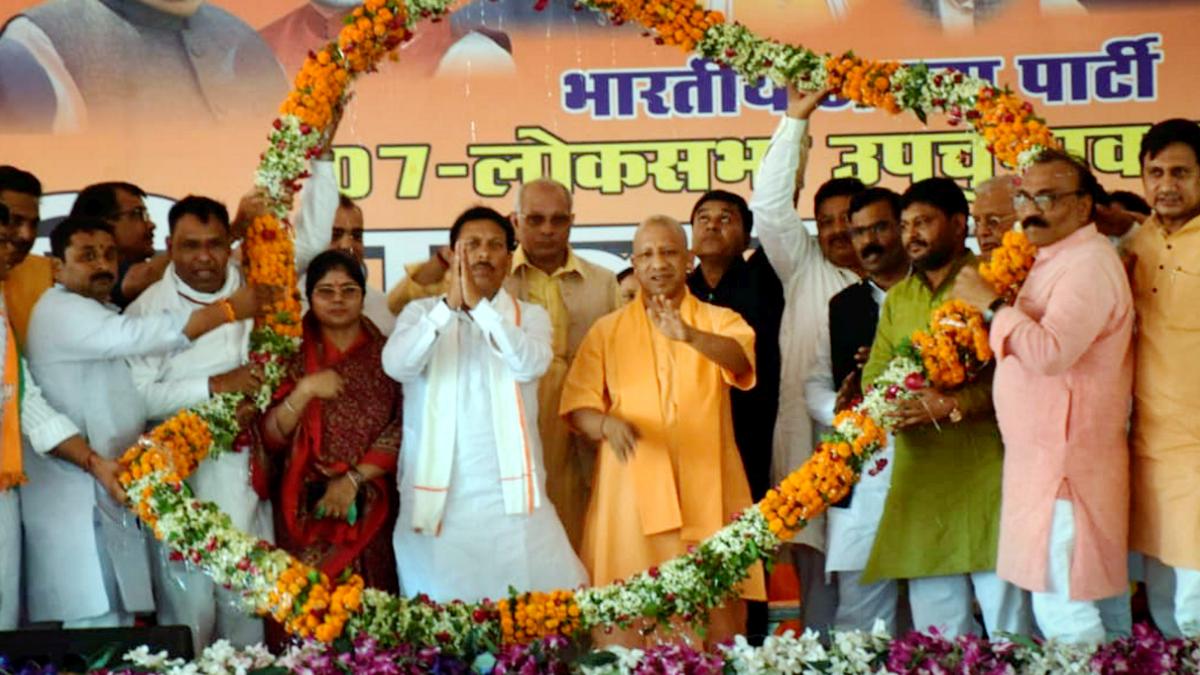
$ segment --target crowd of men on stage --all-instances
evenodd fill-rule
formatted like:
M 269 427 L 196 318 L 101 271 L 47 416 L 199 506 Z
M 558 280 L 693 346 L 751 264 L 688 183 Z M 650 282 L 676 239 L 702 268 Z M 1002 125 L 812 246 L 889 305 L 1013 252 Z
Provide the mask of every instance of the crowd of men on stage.
M 1091 645 L 1131 630 L 1130 579 L 1145 582 L 1152 619 L 1166 634 L 1200 636 L 1200 418 L 1200 126 L 1172 119 L 1150 127 L 1139 150 L 1145 196 L 1106 193 L 1085 162 L 1048 150 L 1023 172 L 977 185 L 973 205 L 952 179 L 926 178 L 900 194 L 850 178 L 829 179 L 814 190 L 815 237 L 796 211 L 807 159 L 809 119 L 821 96 L 794 94 L 763 158 L 750 201 L 723 190 L 703 194 L 690 213 L 691 239 L 672 216 L 649 215 L 633 235 L 630 275 L 622 279 L 581 257 L 568 244 L 575 215 L 569 188 L 545 178 L 519 186 L 511 216 L 474 206 L 454 220 L 447 246 L 417 265 L 386 296 L 365 282 L 362 211 L 337 191 L 329 147 L 314 161 L 296 220 L 296 260 L 306 307 L 304 348 L 267 413 L 242 409 L 243 436 L 188 479 L 193 494 L 218 504 L 239 528 L 280 545 L 330 574 L 351 568 L 379 588 L 446 601 L 505 597 L 509 587 L 528 590 L 608 584 L 663 562 L 712 534 L 811 456 L 816 435 L 878 379 L 904 342 L 945 299 L 960 298 L 987 316 L 995 366 L 956 390 L 920 389 L 898 404 L 887 449 L 853 491 L 781 549 L 776 570 L 795 570 L 799 620 L 812 628 L 935 627 L 944 634 L 1032 634 Z M 189 196 L 170 209 L 168 251 L 155 253 L 142 189 L 129 183 L 86 187 L 51 236 L 51 256 L 33 255 L 42 189 L 33 173 L 0 166 L 0 230 L 5 328 L 0 460 L 0 631 L 28 624 L 79 627 L 131 625 L 137 619 L 190 626 L 198 648 L 219 638 L 249 645 L 272 632 L 238 605 L 236 597 L 156 542 L 125 507 L 116 458 L 149 427 L 218 393 L 256 393 L 264 371 L 247 356 L 253 319 L 286 290 L 245 284 L 238 241 L 264 202 L 258 193 L 244 197 L 234 217 L 212 198 Z M 976 270 L 1018 220 L 1039 253 L 1015 303 L 1000 299 Z M 736 600 L 712 614 L 707 640 L 767 631 L 765 575 L 755 569 Z M 634 629 L 596 638 L 633 645 L 662 637 Z M 980 252 L 967 247 L 971 220 Z

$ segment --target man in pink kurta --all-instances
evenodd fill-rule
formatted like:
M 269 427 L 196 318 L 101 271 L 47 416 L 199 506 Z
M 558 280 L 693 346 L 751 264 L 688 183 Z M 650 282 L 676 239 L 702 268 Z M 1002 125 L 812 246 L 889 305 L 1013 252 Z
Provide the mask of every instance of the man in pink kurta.
M 1030 241 L 1039 247 L 1034 267 L 1012 307 L 1001 306 L 975 274 L 969 283 L 960 281 L 960 295 L 977 306 L 994 308 L 989 338 L 997 359 L 993 399 L 1005 446 L 997 572 L 1000 577 L 1032 592 L 1034 613 L 1043 634 L 1061 641 L 1097 644 L 1106 634 L 1095 601 L 1122 593 L 1127 582 L 1127 544 L 1129 509 L 1129 455 L 1127 436 L 1133 373 L 1131 342 L 1134 315 L 1130 290 L 1118 254 L 1091 222 L 1096 182 L 1087 167 L 1056 151 L 1048 151 L 1028 169 L 1013 199 Z

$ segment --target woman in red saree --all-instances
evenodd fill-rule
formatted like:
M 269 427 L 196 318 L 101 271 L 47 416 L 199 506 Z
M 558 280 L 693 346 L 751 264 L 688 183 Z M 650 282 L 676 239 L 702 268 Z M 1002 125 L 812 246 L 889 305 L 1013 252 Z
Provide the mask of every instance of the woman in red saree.
M 283 473 L 274 501 L 278 544 L 304 562 L 335 578 L 348 569 L 362 576 L 367 587 L 396 592 L 398 588 L 391 538 L 397 511 L 396 464 L 401 437 L 401 387 L 383 373 L 380 357 L 386 338 L 362 312 L 366 278 L 356 259 L 341 251 L 326 251 L 313 260 L 307 271 L 306 291 L 310 307 L 303 320 L 303 339 L 292 381 L 281 386 L 262 423 L 262 436 L 267 450 L 285 455 Z

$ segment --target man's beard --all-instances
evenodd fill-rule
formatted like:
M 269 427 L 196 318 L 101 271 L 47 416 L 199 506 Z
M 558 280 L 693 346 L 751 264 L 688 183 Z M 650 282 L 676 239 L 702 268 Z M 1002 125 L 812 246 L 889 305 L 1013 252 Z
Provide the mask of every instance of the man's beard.
M 947 265 L 952 260 L 954 251 L 950 248 L 936 248 L 930 247 L 928 254 L 923 258 L 919 260 L 913 260 L 913 266 L 922 271 L 928 271 L 940 269 Z

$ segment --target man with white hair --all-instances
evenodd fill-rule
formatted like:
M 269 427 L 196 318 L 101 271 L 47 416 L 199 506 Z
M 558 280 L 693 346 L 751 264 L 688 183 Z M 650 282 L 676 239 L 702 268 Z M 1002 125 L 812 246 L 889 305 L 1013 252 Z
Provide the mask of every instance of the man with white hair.
M 1012 229 L 1017 220 L 1017 216 L 1013 203 L 1013 198 L 1016 191 L 1015 177 L 1011 175 L 1000 175 L 987 180 L 975 187 L 975 197 L 971 215 L 974 222 L 974 232 L 980 251 L 980 257 L 986 260 L 990 259 L 992 252 L 1001 245 L 1004 234 Z

